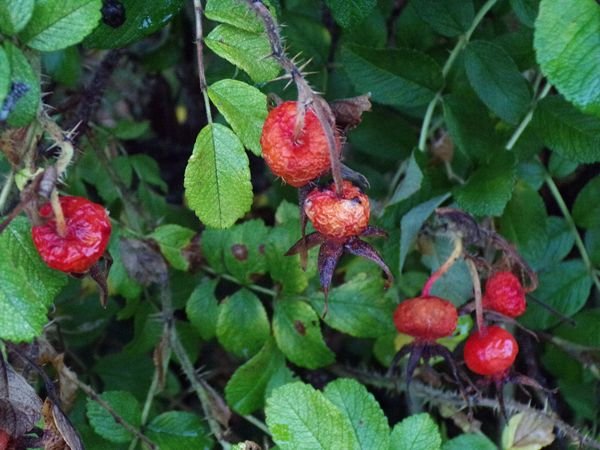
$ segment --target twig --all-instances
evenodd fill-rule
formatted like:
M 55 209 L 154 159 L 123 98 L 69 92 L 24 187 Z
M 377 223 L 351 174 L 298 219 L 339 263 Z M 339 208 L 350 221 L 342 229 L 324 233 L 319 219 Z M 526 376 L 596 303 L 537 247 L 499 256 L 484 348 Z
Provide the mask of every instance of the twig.
M 528 405 L 511 400 L 505 400 L 505 407 L 507 412 L 514 413 L 522 412 L 528 414 L 540 416 L 551 422 L 557 430 L 580 444 L 596 449 L 600 449 L 600 442 L 585 435 L 574 427 L 568 424 L 551 412 L 534 408 Z M 334 365 L 330 367 L 331 371 L 339 376 L 352 377 L 365 384 L 384 389 L 392 390 L 399 393 L 405 390 L 405 384 L 378 373 Z M 460 408 L 466 407 L 465 400 L 460 393 L 436 388 L 414 379 L 411 383 L 411 394 L 424 398 L 428 403 L 439 405 L 450 405 Z M 499 410 L 498 399 L 478 396 L 469 399 L 472 406 Z
M 482 296 L 481 284 L 478 273 L 477 268 L 475 264 L 471 259 L 467 259 L 466 262 L 470 275 L 473 285 L 474 300 L 475 304 L 477 330 L 482 331 L 484 327 L 483 311 Z
M 14 170 L 11 169 L 6 178 L 4 184 L 0 193 L 0 215 L 2 215 L 4 209 L 10 193 L 13 185 L 14 177 Z
M 460 53 L 468 43 L 473 33 L 485 16 L 498 0 L 488 0 L 477 13 L 469 29 L 458 40 L 451 52 L 442 69 L 442 74 L 445 80 L 456 59 Z M 421 127 L 418 145 L 419 150 L 424 152 L 426 149 L 427 138 L 431 121 L 435 107 L 442 97 L 443 86 L 436 94 L 429 104 Z
M 342 194 L 342 182 L 341 165 L 332 123 L 332 113 L 327 103 L 313 91 L 303 76 L 301 70 L 286 54 L 283 47 L 279 29 L 270 12 L 261 0 L 246 0 L 247 3 L 263 21 L 265 30 L 271 46 L 272 56 L 281 66 L 289 77 L 296 85 L 298 92 L 298 110 L 296 128 L 297 133 L 301 130 L 306 108 L 311 106 L 324 131 L 328 144 L 332 175 L 338 196 Z
M 196 29 L 196 42 L 195 40 L 196 47 L 198 72 L 198 76 L 200 88 L 204 101 L 205 108 L 208 124 L 213 122 L 210 106 L 210 102 L 207 91 L 207 84 L 205 75 L 203 53 L 203 37 L 202 18 L 203 10 L 201 0 L 194 0 L 195 21 Z

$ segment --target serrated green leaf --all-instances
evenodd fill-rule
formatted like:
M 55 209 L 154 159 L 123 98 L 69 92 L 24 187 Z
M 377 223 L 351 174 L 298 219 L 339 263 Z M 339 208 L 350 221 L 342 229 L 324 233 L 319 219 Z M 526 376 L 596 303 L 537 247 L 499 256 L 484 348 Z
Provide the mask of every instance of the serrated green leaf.
M 573 316 L 573 318 L 577 325 L 575 327 L 569 323 L 565 323 L 556 328 L 556 336 L 560 337 L 579 345 L 595 348 L 600 347 L 600 333 L 597 332 L 600 319 L 600 308 L 587 309 L 586 309 Z
M 539 273 L 539 287 L 531 294 L 536 298 L 545 303 L 567 317 L 574 315 L 584 306 L 589 296 L 592 283 L 587 269 L 581 260 L 570 260 L 556 265 Z M 529 302 L 527 310 L 520 320 L 526 327 L 536 330 L 544 330 L 560 322 L 561 318 L 534 302 Z
M 186 304 L 186 314 L 191 323 L 201 335 L 202 339 L 207 340 L 212 339 L 216 334 L 216 326 L 219 314 L 219 306 L 214 292 L 217 284 L 217 280 L 203 280 L 194 290 L 190 296 Z
M 454 189 L 453 194 L 460 208 L 476 216 L 501 216 L 506 205 L 511 198 L 516 175 L 515 158 L 513 152 L 501 151 L 496 153 L 489 163 L 482 165 L 475 170 L 465 184 Z
M 264 122 L 267 116 L 267 97 L 257 89 L 243 82 L 229 79 L 223 79 L 209 86 L 207 90 L 211 100 L 230 125 L 246 147 L 259 157 L 261 153 L 260 138 Z
M 11 69 L 8 57 L 4 49 L 0 45 L 0 105 L 3 105 L 5 99 L 10 90 L 11 84 Z
M 598 200 L 600 199 L 600 176 L 597 176 L 589 181 L 578 194 L 573 207 L 572 213 L 575 223 L 579 226 L 586 229 L 600 227 L 600 204 Z
M 204 14 L 208 19 L 228 24 L 243 30 L 255 33 L 260 33 L 264 31 L 264 25 L 261 19 L 251 10 L 246 2 L 241 2 L 237 0 L 208 0 L 204 9 Z M 275 15 L 275 9 L 271 8 L 268 1 L 264 1 L 265 5 L 269 7 L 271 14 Z
M 407 163 L 404 177 L 398 185 L 387 205 L 392 205 L 408 198 L 420 189 L 423 178 L 423 173 L 417 161 L 416 161 L 414 152 L 413 152 Z
M 276 302 L 273 320 L 273 333 L 278 346 L 290 361 L 299 366 L 311 369 L 325 366 L 333 362 L 335 358 L 334 353 L 326 346 L 320 329 L 318 316 L 306 302 L 290 298 L 286 298 Z
M 253 197 L 248 158 L 241 143 L 235 134 L 225 126 L 214 123 L 204 127 L 197 138 L 192 155 L 189 159 L 184 178 L 185 193 L 189 206 L 206 225 L 219 228 L 227 228 L 250 209 Z
M 112 415 L 92 399 L 87 400 L 86 410 L 88 419 L 94 431 L 105 439 L 115 443 L 125 443 L 130 442 L 133 438 L 133 434 L 120 424 L 116 422 Z M 137 400 L 130 392 L 124 391 L 106 391 L 99 396 L 112 407 L 114 411 L 130 425 L 139 429 L 141 422 L 141 409 Z
M 281 450 L 309 449 L 314 450 L 328 450 L 336 448 L 347 450 L 356 450 L 360 449 L 359 443 L 352 431 L 352 427 L 349 421 L 335 405 L 324 397 L 322 393 L 303 383 L 295 382 L 275 389 L 272 396 L 267 400 L 266 413 L 266 422 L 275 442 Z
M 167 192 L 168 187 L 164 180 L 160 177 L 160 168 L 156 160 L 149 156 L 144 154 L 137 154 L 135 155 L 128 156 L 129 162 L 131 166 L 135 171 L 139 179 L 149 184 L 160 188 L 163 192 Z
M 334 19 L 341 27 L 348 28 L 357 25 L 363 21 L 371 12 L 376 5 L 376 0 L 354 0 L 350 1 L 342 0 L 325 0 L 325 2 L 331 11 Z
M 205 38 L 205 42 L 208 47 L 218 55 L 245 71 L 257 83 L 269 81 L 275 78 L 280 73 L 280 67 L 274 58 L 270 57 L 271 53 L 271 47 L 265 33 L 255 33 L 242 30 L 226 24 L 221 24 L 214 28 Z
M 537 16 L 539 7 L 540 0 L 510 0 L 511 7 L 521 22 L 528 27 L 533 28 L 535 20 Z
M 308 279 L 309 275 L 301 268 L 299 255 L 286 256 L 285 253 L 298 240 L 299 220 L 294 220 L 279 225 L 271 229 L 269 233 L 269 238 L 265 247 L 265 253 L 268 270 L 272 279 L 281 284 L 283 288 L 282 292 L 286 294 L 297 294 L 303 292 L 308 285 Z M 293 206 L 297 211 L 297 207 Z
M 360 273 L 342 285 L 331 290 L 328 300 L 328 312 L 323 320 L 331 327 L 352 336 L 366 338 L 376 337 L 395 331 L 391 317 L 395 306 L 389 297 L 382 295 L 383 289 L 383 281 L 380 277 L 376 278 L 364 273 Z M 311 304 L 316 311 L 322 311 L 325 307 L 323 294 L 310 296 Z
M 266 389 L 271 377 L 277 373 L 282 367 L 285 367 L 285 359 L 283 355 L 277 347 L 273 339 L 269 339 L 258 353 L 248 361 L 237 369 L 228 382 L 225 388 L 225 396 L 228 404 L 238 413 L 244 415 L 250 414 L 264 405 L 265 395 Z
M 257 353 L 264 344 L 270 333 L 269 321 L 264 307 L 258 298 L 251 292 L 246 289 L 242 289 L 223 301 L 220 306 L 216 330 L 217 339 L 226 350 L 241 358 L 248 358 Z
M 600 161 L 600 122 L 599 118 L 585 114 L 578 110 L 558 95 L 546 98 L 539 102 L 535 110 L 533 124 L 536 131 L 546 146 L 570 160 L 582 163 L 590 163 Z
M 400 225 L 401 236 L 400 241 L 400 251 L 399 270 L 401 273 L 406 258 L 416 241 L 417 236 L 422 226 L 436 208 L 442 204 L 450 195 L 447 193 L 431 199 L 415 207 L 402 217 Z
M 22 30 L 31 18 L 34 8 L 35 0 L 4 0 L 0 2 L 0 32 L 10 35 L 13 35 Z
M 152 239 L 158 243 L 161 252 L 165 258 L 174 269 L 186 271 L 189 267 L 189 260 L 184 256 L 183 251 L 190 243 L 196 232 L 190 229 L 174 224 L 166 224 L 160 226 L 153 231 L 148 237 Z
M 600 227 L 592 229 L 586 231 L 585 236 L 585 246 L 588 252 L 593 265 L 596 267 L 600 267 Z
M 419 17 L 433 28 L 437 32 L 445 36 L 452 37 L 457 36 L 467 31 L 473 22 L 474 14 L 474 8 L 472 0 L 459 1 L 447 0 L 420 0 L 412 4 Z
M 153 33 L 166 26 L 173 17 L 182 9 L 185 2 L 184 0 L 120 0 L 125 10 L 125 22 L 115 29 L 101 21 L 98 27 L 84 40 L 85 47 L 105 49 L 125 47 Z
M 390 450 L 390 429 L 386 417 L 381 408 L 371 393 L 362 385 L 354 380 L 340 378 L 328 384 L 323 392 L 326 398 L 332 402 L 348 419 L 352 425 L 352 430 L 361 449 L 378 450 Z
M 206 229 L 201 233 L 201 247 L 203 256 L 204 256 L 212 269 L 219 273 L 225 273 L 226 269 L 224 261 L 224 255 L 225 241 L 230 230 Z
M 471 41 L 465 49 L 464 62 L 467 76 L 471 85 L 482 101 L 496 114 L 502 119 L 511 124 L 517 124 L 519 120 L 527 111 L 531 100 L 531 95 L 525 78 L 521 75 L 517 66 L 508 53 L 500 46 L 491 42 L 483 41 Z
M 538 62 L 544 74 L 565 98 L 583 110 L 596 115 L 600 115 L 600 85 L 597 81 L 598 60 L 600 62 L 600 8 L 595 0 L 581 0 L 574 2 L 567 0 L 541 0 L 535 25 L 534 42 Z
M 175 411 L 167 411 L 153 418 L 147 426 L 147 436 L 153 442 L 158 445 L 161 450 L 202 449 L 212 448 L 214 444 L 203 420 L 198 416 L 189 412 Z
M 548 235 L 546 231 L 546 210 L 543 200 L 537 192 L 527 184 L 521 181 L 516 183 L 512 198 L 508 203 L 499 222 L 499 229 L 502 235 L 515 245 L 520 254 L 529 262 L 533 261 L 543 253 L 548 244 Z
M 8 41 L 4 41 L 4 48 L 9 64 L 11 72 L 11 82 L 13 85 L 18 83 L 24 86 L 27 90 L 25 94 L 18 99 L 10 113 L 7 121 L 10 127 L 22 127 L 29 124 L 37 114 L 41 99 L 40 83 L 30 63 L 21 50 Z
M 342 48 L 342 63 L 347 74 L 358 91 L 363 92 L 371 92 L 373 100 L 380 103 L 393 106 L 412 107 L 424 105 L 430 101 L 443 83 L 443 78 L 441 69 L 437 63 L 427 55 L 413 50 L 405 49 L 377 49 L 354 45 L 347 45 Z
M 250 282 L 253 274 L 260 274 L 265 273 L 267 262 L 264 249 L 265 245 L 269 240 L 269 230 L 260 219 L 246 221 L 231 228 L 227 233 L 223 242 L 223 260 L 225 264 L 226 270 L 243 283 Z
M 538 271 L 555 265 L 564 259 L 570 253 L 575 241 L 574 237 L 565 218 L 554 216 L 550 216 L 546 218 L 545 225 L 546 230 L 544 234 L 547 238 L 546 243 L 541 254 L 536 255 L 536 257 L 528 260 L 528 262 L 534 270 Z
M 31 238 L 31 227 L 26 219 L 18 216 L 0 236 L 0 252 L 3 256 L 0 260 L 0 338 L 12 341 L 30 341 L 40 335 L 44 325 L 48 322 L 47 311 L 55 297 L 66 284 L 67 280 L 65 275 L 46 266 L 38 255 Z
M 390 450 L 435 450 L 441 448 L 441 438 L 437 424 L 432 419 L 430 415 L 426 413 L 411 415 L 394 426 L 391 435 L 391 443 Z
M 36 0 L 32 18 L 20 34 L 21 40 L 30 47 L 42 51 L 54 51 L 62 49 L 80 42 L 96 28 L 101 18 L 101 11 L 102 4 L 101 0 Z
M 548 171 L 553 178 L 563 178 L 568 176 L 574 172 L 578 168 L 579 164 L 575 161 L 573 161 L 564 157 L 560 154 L 555 152 L 551 152 L 548 164 Z
M 484 435 L 482 434 L 463 434 L 444 443 L 442 450 L 498 450 L 497 446 Z

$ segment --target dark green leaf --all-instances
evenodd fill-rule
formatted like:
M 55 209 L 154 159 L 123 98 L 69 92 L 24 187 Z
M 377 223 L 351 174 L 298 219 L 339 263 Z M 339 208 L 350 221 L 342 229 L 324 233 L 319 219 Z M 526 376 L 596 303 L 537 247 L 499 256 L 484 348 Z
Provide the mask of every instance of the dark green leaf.
M 190 448 L 199 449 L 205 449 L 212 448 L 213 443 L 205 424 L 199 416 L 188 412 L 176 411 L 167 411 L 153 418 L 151 422 L 147 425 L 147 435 L 150 440 L 159 446 L 161 450 L 178 450 Z
M 246 289 L 242 289 L 224 300 L 220 306 L 216 330 L 217 339 L 226 350 L 241 358 L 248 358 L 257 353 L 264 344 L 270 333 L 269 321 L 264 307 L 258 298 L 251 292 Z
M 121 26 L 114 28 L 102 22 L 84 42 L 87 47 L 104 49 L 124 47 L 143 38 L 157 31 L 167 25 L 170 20 L 177 14 L 184 4 L 184 0 L 120 0 L 125 9 L 125 21 Z
M 585 246 L 588 252 L 593 265 L 596 267 L 600 267 L 600 227 L 592 229 L 586 231 L 585 236 Z
M 537 16 L 539 7 L 540 0 L 510 0 L 511 7 L 521 22 L 528 27 L 533 28 L 535 20 Z
M 400 247 L 400 255 L 399 270 L 401 273 L 407 255 L 416 241 L 419 232 L 422 226 L 429 217 L 435 210 L 439 206 L 448 198 L 450 194 L 443 194 L 427 201 L 417 206 L 402 217 L 400 227 L 401 232 Z
M 335 20 L 339 25 L 345 28 L 351 27 L 360 23 L 369 15 L 376 4 L 376 0 L 354 0 L 350 1 L 342 0 L 325 0 L 325 2 L 330 9 Z
M 548 79 L 567 99 L 583 110 L 596 115 L 600 115 L 600 86 L 597 82 L 598 61 L 600 61 L 600 9 L 596 0 L 580 0 L 576 2 L 569 0 L 541 0 L 535 27 L 534 43 L 538 61 L 544 74 Z
M 280 67 L 274 58 L 270 57 L 271 53 L 271 48 L 265 33 L 255 33 L 242 30 L 234 27 L 230 25 L 222 24 L 213 29 L 205 38 L 205 42 L 208 47 L 217 54 L 231 63 L 239 67 L 246 72 L 256 83 L 269 81 L 276 77 L 280 71 Z
M 219 309 L 217 300 L 214 291 L 217 283 L 216 280 L 203 280 L 194 290 L 190 296 L 186 304 L 186 314 L 191 323 L 201 335 L 202 339 L 207 340 L 212 339 L 216 333 L 216 326 L 219 314 Z
M 264 405 L 266 388 L 270 380 L 281 368 L 285 367 L 285 359 L 283 355 L 277 347 L 273 339 L 269 339 L 258 353 L 248 361 L 237 369 L 228 382 L 225 388 L 225 396 L 228 404 L 238 413 L 244 415 L 250 414 Z
M 482 434 L 463 434 L 444 443 L 442 450 L 497 450 L 497 446 L 484 435 Z
M 51 76 L 53 80 L 72 88 L 75 87 L 80 80 L 82 73 L 82 63 L 78 48 L 74 45 L 65 49 L 52 52 L 42 53 L 42 63 L 45 73 Z
M 35 0 L 4 0 L 0 2 L 0 32 L 5 34 L 12 35 L 22 30 L 31 18 L 33 12 Z
M 92 399 L 87 399 L 87 416 L 93 428 L 99 435 L 113 443 L 127 443 L 133 439 L 133 435 L 120 424 L 116 422 L 112 415 Z M 141 409 L 137 400 L 130 392 L 124 391 L 106 391 L 99 396 L 112 407 L 114 411 L 130 425 L 139 429 L 141 422 Z
M 327 385 L 323 393 L 325 397 L 329 400 L 346 415 L 352 425 L 352 430 L 359 444 L 361 449 L 378 450 L 390 450 L 390 431 L 387 419 L 378 403 L 363 385 L 352 379 L 338 379 Z
M 164 180 L 160 177 L 160 168 L 156 160 L 149 156 L 144 154 L 139 154 L 128 156 L 129 162 L 139 178 L 141 180 L 149 184 L 160 188 L 163 192 L 167 192 L 168 187 Z
M 466 183 L 452 191 L 459 206 L 466 211 L 477 216 L 483 216 L 487 215 L 500 216 L 512 195 L 513 186 L 516 176 L 516 170 L 514 154 L 506 151 L 501 151 L 496 153 L 490 162 L 479 167 L 469 178 Z
M 440 433 L 437 425 L 427 413 L 422 413 L 409 416 L 393 427 L 391 435 L 391 445 L 390 450 L 430 450 L 439 449 L 442 443 Z
M 357 439 L 353 432 L 351 423 L 339 409 L 320 392 L 308 385 L 296 382 L 275 389 L 272 396 L 267 400 L 266 413 L 266 421 L 274 441 L 280 450 L 291 450 L 303 448 L 314 450 L 329 450 L 333 449 L 356 450 L 360 449 Z
M 6 96 L 9 92 L 11 87 L 11 69 L 8 57 L 4 50 L 0 45 L 0 105 L 3 105 Z
M 165 258 L 174 269 L 186 271 L 189 267 L 189 260 L 183 253 L 185 249 L 190 243 L 196 232 L 187 228 L 174 224 L 166 224 L 158 227 L 148 237 L 152 239 L 158 243 L 161 252 Z
M 45 0 L 36 1 L 32 17 L 20 34 L 20 39 L 30 47 L 42 51 L 53 51 L 60 50 L 80 42 L 95 29 L 101 18 L 100 10 L 102 6 L 101 0 Z
M 520 73 L 517 66 L 508 53 L 501 47 L 491 42 L 483 41 L 472 41 L 465 49 L 464 63 L 469 82 L 483 102 L 496 114 L 508 123 L 516 124 L 528 109 L 531 99 L 529 89 L 525 79 Z
M 394 106 L 413 107 L 424 105 L 430 101 L 443 84 L 441 69 L 435 61 L 425 54 L 410 49 L 377 49 L 353 45 L 348 45 L 342 48 L 342 61 L 345 70 L 358 91 L 363 92 L 371 92 L 373 100 L 380 103 Z
M 281 30 L 287 46 L 287 53 L 290 55 L 302 54 L 301 62 L 310 58 L 311 62 L 307 67 L 307 70 L 321 70 L 326 63 L 329 56 L 331 41 L 331 36 L 329 30 L 319 22 L 309 18 L 301 14 L 295 14 L 287 13 L 283 16 L 282 21 L 285 25 Z
M 513 195 L 500 219 L 499 224 L 501 234 L 511 242 L 528 262 L 533 261 L 542 254 L 549 244 L 546 228 L 547 216 L 543 200 L 537 192 L 527 184 L 521 181 L 516 183 Z
M 261 154 L 260 139 L 263 124 L 267 116 L 267 100 L 265 95 L 257 89 L 245 83 L 235 80 L 225 79 L 217 82 L 208 87 L 207 91 L 211 100 L 222 114 L 246 147 L 259 157 Z
M 398 185 L 389 202 L 388 206 L 399 202 L 411 196 L 420 189 L 423 178 L 423 174 L 417 162 L 413 153 L 407 163 L 404 177 Z
M 560 153 L 552 152 L 548 164 L 548 171 L 553 178 L 562 178 L 566 177 L 570 175 L 578 168 L 579 164 L 575 161 L 570 160 L 564 157 Z
M 576 323 L 576 326 L 566 323 L 560 326 L 556 330 L 556 335 L 576 344 L 594 348 L 600 348 L 600 333 L 598 333 L 598 325 L 600 322 L 600 308 L 595 308 L 593 309 L 587 309 L 576 314 L 573 318 Z
M 27 89 L 26 93 L 17 101 L 9 115 L 7 121 L 10 127 L 21 127 L 29 124 L 37 114 L 41 99 L 40 83 L 30 63 L 21 50 L 8 41 L 5 41 L 4 47 L 11 71 L 11 84 L 20 83 Z
M 43 326 L 48 322 L 47 311 L 55 297 L 65 285 L 67 280 L 64 274 L 49 268 L 44 264 L 33 244 L 31 237 L 31 226 L 25 218 L 18 217 L 0 235 L 0 272 L 0 338 L 12 341 L 31 341 L 42 333 Z
M 260 33 L 264 31 L 264 25 L 261 19 L 251 10 L 246 2 L 235 0 L 208 0 L 204 9 L 204 13 L 207 18 L 216 21 L 228 24 L 246 31 L 256 33 Z M 275 11 L 274 8 L 270 8 L 272 15 Z M 268 7 L 269 1 L 264 2 Z
M 379 277 L 372 277 L 365 273 L 359 273 L 354 278 L 340 286 L 332 289 L 328 299 L 328 313 L 323 320 L 331 327 L 352 336 L 365 338 L 372 337 L 377 337 L 387 333 L 393 332 L 394 328 L 391 318 L 394 307 L 394 303 L 386 296 L 382 295 L 383 287 L 383 280 Z M 323 295 L 312 295 L 310 300 L 313 307 L 316 311 L 323 311 L 325 307 Z
M 445 36 L 451 37 L 459 35 L 468 30 L 474 18 L 474 8 L 472 0 L 457 1 L 451 0 L 420 0 L 412 3 L 412 4 L 420 18 L 431 26 L 437 32 Z
M 559 96 L 553 96 L 544 99 L 537 105 L 534 116 L 533 125 L 546 146 L 573 162 L 589 163 L 600 161 L 600 152 L 596 149 L 600 148 L 600 119 L 596 117 L 582 113 Z
M 267 262 L 264 249 L 265 245 L 269 240 L 269 230 L 260 219 L 250 220 L 234 226 L 228 232 L 223 242 L 223 258 L 227 271 L 233 275 L 242 282 L 250 282 L 253 274 L 261 274 L 265 272 Z
M 581 260 L 570 260 L 559 264 L 540 273 L 538 289 L 532 293 L 534 297 L 547 304 L 561 313 L 570 317 L 580 310 L 586 302 L 589 296 L 592 283 L 588 271 Z M 528 308 L 522 319 L 523 324 L 531 329 L 538 330 L 546 329 L 560 322 L 561 318 L 533 302 L 529 302 Z
M 556 264 L 563 260 L 570 252 L 574 244 L 575 239 L 566 220 L 562 217 L 550 216 L 546 218 L 544 235 L 547 239 L 541 253 L 536 255 L 536 257 L 528 260 L 534 270 L 539 270 L 547 268 Z
M 224 126 L 216 123 L 205 126 L 199 134 L 185 172 L 184 185 L 189 206 L 205 224 L 212 227 L 225 228 L 231 226 L 240 217 L 249 210 L 253 199 L 248 159 L 241 142 L 233 132 Z
M 600 227 L 600 176 L 597 176 L 587 183 L 579 193 L 575 201 L 572 212 L 573 218 L 576 224 L 581 227 L 586 229 Z
M 273 320 L 273 333 L 278 346 L 290 361 L 299 366 L 312 369 L 328 365 L 334 361 L 335 355 L 325 344 L 321 331 L 318 316 L 306 302 L 290 298 L 286 298 L 276 302 Z

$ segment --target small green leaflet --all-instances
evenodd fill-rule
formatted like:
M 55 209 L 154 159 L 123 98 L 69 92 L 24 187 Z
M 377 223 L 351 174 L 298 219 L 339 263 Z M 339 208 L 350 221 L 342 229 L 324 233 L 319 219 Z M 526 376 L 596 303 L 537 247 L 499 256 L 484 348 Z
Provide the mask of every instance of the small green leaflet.
M 365 19 L 367 18 L 376 5 L 377 1 L 375 0 L 354 0 L 350 1 L 344 0 L 325 0 L 326 5 L 329 7 L 336 22 L 344 28 L 350 28 L 361 23 Z
M 87 416 L 94 431 L 107 440 L 114 443 L 125 443 L 129 442 L 133 439 L 133 435 L 120 424 L 116 422 L 112 415 L 92 399 L 88 399 L 86 407 L 87 411 Z M 118 415 L 134 428 L 139 429 L 141 422 L 141 408 L 136 398 L 129 391 L 106 391 L 99 396 L 112 407 Z
M 483 434 L 462 434 L 444 443 L 442 450 L 496 450 L 499 448 Z
M 189 267 L 189 260 L 184 256 L 183 251 L 190 243 L 196 232 L 190 229 L 174 224 L 166 224 L 158 227 L 148 237 L 152 239 L 158 243 L 161 253 L 174 269 L 186 271 Z
M 472 0 L 462 0 L 458 1 L 452 0 L 419 0 L 411 4 L 420 18 L 431 26 L 437 32 L 445 36 L 452 37 L 457 36 L 467 31 L 473 21 L 474 15 L 474 8 Z
M 253 197 L 248 158 L 238 137 L 229 128 L 217 123 L 205 126 L 198 135 L 193 151 L 186 168 L 184 180 L 185 194 L 190 207 L 207 226 L 226 229 L 250 209 Z
M 40 258 L 33 244 L 31 237 L 31 227 L 28 221 L 22 217 L 17 217 L 4 232 L 0 234 L 0 297 L 0 338 L 16 342 L 32 340 L 41 334 L 43 327 L 48 322 L 47 311 L 55 297 L 66 284 L 67 280 L 65 275 L 46 266 Z
M 21 50 L 8 41 L 4 41 L 4 49 L 8 58 L 11 74 L 11 81 L 12 85 L 19 84 L 25 91 L 24 95 L 17 100 L 9 114 L 7 123 L 12 127 L 21 127 L 29 124 L 37 114 L 41 99 L 40 83 L 30 63 Z
M 600 227 L 600 205 L 599 201 L 600 197 L 600 177 L 597 176 L 588 182 L 579 193 L 574 204 L 572 212 L 573 218 L 576 224 L 581 227 L 587 229 Z
M 159 446 L 160 450 L 202 449 L 213 448 L 213 441 L 203 420 L 199 416 L 189 412 L 175 411 L 167 411 L 153 418 L 146 428 L 147 435 L 150 440 Z
M 214 337 L 216 333 L 216 325 L 219 313 L 219 306 L 214 291 L 218 280 L 203 280 L 194 290 L 190 296 L 186 304 L 186 314 L 191 323 L 199 333 L 204 340 L 208 340 Z
M 258 33 L 264 32 L 264 25 L 262 21 L 255 12 L 251 10 L 246 1 L 232 0 L 208 0 L 204 9 L 204 14 L 208 19 L 228 24 L 238 28 L 249 32 Z M 276 14 L 274 8 L 269 8 L 272 15 Z M 264 0 L 265 5 L 269 7 L 269 2 Z
M 391 435 L 391 445 L 390 450 L 440 450 L 442 442 L 438 426 L 427 413 L 422 413 L 409 416 L 393 427 Z
M 537 19 L 535 24 L 534 43 L 537 59 L 542 71 L 565 98 L 584 111 L 600 116 L 600 83 L 598 83 L 598 61 L 600 61 L 600 9 L 596 0 L 541 0 Z
M 2 0 L 0 3 L 0 32 L 10 35 L 17 33 L 22 30 L 31 18 L 33 12 L 35 0 Z
M 528 27 L 533 28 L 536 17 L 538 13 L 539 6 L 540 0 L 510 0 L 510 4 L 513 10 L 521 22 Z
M 100 10 L 102 6 L 101 0 L 37 0 L 35 4 L 32 18 L 20 34 L 20 38 L 30 47 L 42 51 L 56 51 L 80 42 L 95 29 L 101 18 Z
M 415 153 L 413 152 L 407 162 L 403 163 L 406 164 L 405 176 L 398 185 L 387 206 L 392 205 L 410 197 L 420 189 L 423 178 L 423 173 L 418 163 L 415 158 Z
M 9 93 L 11 85 L 11 69 L 8 57 L 4 50 L 0 45 L 0 105 L 3 105 L 6 95 Z
M 261 155 L 260 137 L 262 132 L 263 124 L 267 116 L 267 99 L 265 95 L 254 87 L 237 80 L 224 79 L 213 84 L 207 88 L 210 99 L 231 126 L 246 147 L 252 151 L 257 157 Z

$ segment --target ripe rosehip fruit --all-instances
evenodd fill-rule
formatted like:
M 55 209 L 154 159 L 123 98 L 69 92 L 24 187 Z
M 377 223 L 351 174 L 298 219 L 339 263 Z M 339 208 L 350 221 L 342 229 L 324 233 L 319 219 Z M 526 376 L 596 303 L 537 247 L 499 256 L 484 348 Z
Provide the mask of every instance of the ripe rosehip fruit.
M 443 337 L 449 336 L 455 331 L 457 324 L 458 316 L 456 307 L 450 302 L 444 299 L 433 296 L 423 296 L 406 300 L 399 304 L 396 309 L 393 317 L 394 323 L 399 332 L 412 336 L 417 339 L 423 341 L 431 342 Z
M 304 202 L 304 210 L 317 232 L 330 239 L 340 240 L 359 235 L 368 227 L 370 212 L 370 206 L 368 197 L 360 191 L 360 189 L 348 181 L 344 181 L 341 198 L 336 194 L 334 184 L 322 190 L 318 188 L 311 191 Z
M 492 274 L 487 280 L 483 300 L 483 304 L 484 308 L 493 310 L 513 318 L 520 316 L 526 311 L 526 303 L 525 292 L 519 279 L 511 272 L 504 271 Z
M 300 187 L 327 172 L 330 167 L 330 155 L 326 135 L 316 115 L 312 109 L 308 108 L 304 118 L 304 124 L 297 137 L 295 131 L 297 111 L 297 102 L 288 100 L 270 111 L 264 124 L 260 141 L 264 159 L 274 174 L 280 177 L 287 183 L 295 187 Z M 338 154 L 341 150 L 338 132 L 334 129 L 334 133 Z
M 467 366 L 472 372 L 482 375 L 503 375 L 507 369 L 511 367 L 515 360 L 519 350 L 518 344 L 512 334 L 498 326 L 489 326 L 473 333 L 469 337 L 466 341 L 464 349 L 464 359 Z
M 51 268 L 70 273 L 84 273 L 99 260 L 104 253 L 109 241 L 111 230 L 111 223 L 105 208 L 82 197 L 62 196 L 60 201 L 66 224 L 66 235 L 62 238 L 58 232 L 51 206 L 48 202 L 40 208 L 39 212 L 42 219 L 48 219 L 45 224 L 32 227 L 32 235 L 34 244 L 45 263 Z

